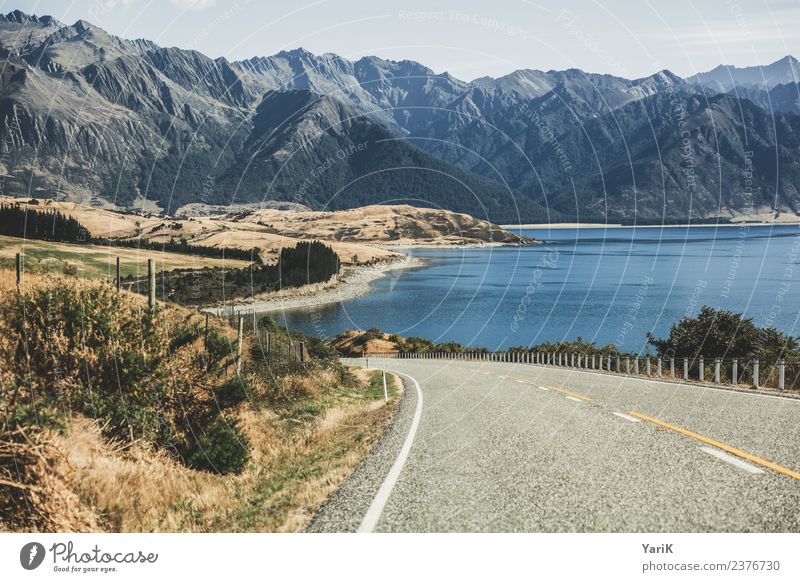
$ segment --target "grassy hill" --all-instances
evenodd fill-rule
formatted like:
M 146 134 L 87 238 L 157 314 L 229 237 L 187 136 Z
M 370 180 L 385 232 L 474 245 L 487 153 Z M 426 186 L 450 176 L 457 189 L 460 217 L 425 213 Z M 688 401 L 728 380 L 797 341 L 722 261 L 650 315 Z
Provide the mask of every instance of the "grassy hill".
M 40 274 L 70 272 L 92 279 L 107 279 L 115 277 L 115 259 L 120 256 L 122 276 L 145 276 L 147 272 L 147 261 L 149 257 L 156 261 L 156 269 L 168 271 L 176 269 L 200 269 L 218 267 L 237 269 L 246 267 L 250 262 L 231 259 L 219 259 L 180 253 L 98 245 L 81 245 L 48 241 L 32 240 L 0 235 L 0 267 L 13 268 L 15 253 L 24 251 L 26 262 L 26 271 L 40 273 Z
M 0 270 L 0 398 L 3 414 L 0 436 L 0 531 L 293 531 L 304 528 L 318 507 L 360 461 L 390 420 L 397 401 L 393 382 L 392 399 L 386 406 L 369 373 L 354 374 L 339 365 L 329 348 L 318 341 L 278 329 L 269 319 L 244 337 L 242 375 L 235 374 L 235 331 L 224 321 L 211 318 L 207 341 L 202 313 L 163 303 L 151 315 L 143 298 L 102 283 L 65 276 L 28 275 L 18 291 L 11 271 Z M 306 342 L 309 357 L 303 364 L 293 355 L 299 342 Z M 271 351 L 265 351 L 264 338 L 269 332 Z

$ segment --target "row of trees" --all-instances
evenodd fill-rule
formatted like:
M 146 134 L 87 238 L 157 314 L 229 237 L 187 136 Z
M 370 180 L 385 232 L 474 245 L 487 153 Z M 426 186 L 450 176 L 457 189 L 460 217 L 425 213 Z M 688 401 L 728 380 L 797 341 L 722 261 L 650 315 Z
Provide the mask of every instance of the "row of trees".
M 88 242 L 89 234 L 87 230 L 79 221 L 60 212 L 51 210 L 26 209 L 16 205 L 4 204 L 0 206 L 0 234 L 24 238 L 61 242 Z
M 326 282 L 340 271 L 340 259 L 331 247 L 317 241 L 308 242 L 302 241 L 291 247 L 282 249 L 276 264 L 260 266 L 254 265 L 241 269 L 219 269 L 181 270 L 164 273 L 159 279 L 163 285 L 163 291 L 168 298 L 182 304 L 205 304 L 252 296 L 257 294 L 309 284 Z M 135 283 L 132 290 L 137 290 Z
M 220 259 L 231 259 L 247 261 L 252 261 L 261 264 L 260 252 L 256 247 L 249 250 L 234 248 L 191 245 L 183 238 L 178 241 L 172 240 L 168 242 L 159 242 L 140 239 L 118 239 L 92 238 L 91 242 L 95 244 L 106 245 L 114 247 L 133 248 L 158 251 L 171 252 Z
M 140 239 L 125 240 L 94 237 L 88 231 L 77 219 L 55 210 L 41 210 L 23 207 L 16 204 L 1 204 L 0 209 L 0 234 L 23 238 L 59 242 L 91 244 L 118 247 L 171 252 L 214 258 L 226 258 L 261 263 L 259 251 L 255 248 L 248 250 L 234 248 L 198 246 L 189 245 L 187 239 L 174 240 L 164 243 Z

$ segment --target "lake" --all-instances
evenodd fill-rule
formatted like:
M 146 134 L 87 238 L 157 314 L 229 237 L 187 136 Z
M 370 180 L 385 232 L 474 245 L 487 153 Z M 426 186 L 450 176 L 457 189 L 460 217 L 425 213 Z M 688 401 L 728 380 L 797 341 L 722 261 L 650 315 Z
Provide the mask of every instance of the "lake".
M 774 226 L 577 228 L 518 230 L 546 243 L 522 248 L 418 249 L 409 253 L 426 259 L 425 267 L 397 271 L 375 283 L 373 293 L 341 303 L 271 314 L 279 322 L 312 335 L 330 338 L 343 330 L 376 327 L 388 332 L 497 349 L 580 337 L 601 344 L 615 343 L 624 351 L 638 351 L 644 347 L 648 330 L 665 337 L 670 327 L 686 315 L 694 315 L 704 305 L 744 313 L 760 325 L 772 326 L 797 336 L 800 309 L 800 225 Z

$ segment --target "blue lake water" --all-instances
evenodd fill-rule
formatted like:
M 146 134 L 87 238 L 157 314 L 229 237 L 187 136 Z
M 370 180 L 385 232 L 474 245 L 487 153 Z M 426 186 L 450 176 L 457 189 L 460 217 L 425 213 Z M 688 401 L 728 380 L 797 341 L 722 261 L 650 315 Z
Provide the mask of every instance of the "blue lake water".
M 281 323 L 319 337 L 331 337 L 344 330 L 375 327 L 404 336 L 420 336 L 437 341 L 453 341 L 495 349 L 582 337 L 600 344 L 615 343 L 628 352 L 644 348 L 648 330 L 665 337 L 670 326 L 686 315 L 694 315 L 703 304 L 744 313 L 760 325 L 772 325 L 792 335 L 800 335 L 800 225 L 781 226 L 720 227 L 549 229 L 519 231 L 547 243 L 530 247 L 440 250 L 415 250 L 411 254 L 426 258 L 426 267 L 397 271 L 375 283 L 372 294 L 337 304 L 272 314 Z

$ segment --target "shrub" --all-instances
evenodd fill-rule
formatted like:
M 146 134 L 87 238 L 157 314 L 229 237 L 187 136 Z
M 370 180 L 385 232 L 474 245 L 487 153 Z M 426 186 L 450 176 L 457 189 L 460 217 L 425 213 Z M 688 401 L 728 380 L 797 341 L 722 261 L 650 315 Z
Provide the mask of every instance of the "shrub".
M 47 287 L 37 287 L 0 298 L 0 336 L 6 340 L 0 343 L 0 361 L 11 382 L 26 385 L 25 396 L 32 403 L 52 403 L 65 412 L 78 411 L 94 418 L 111 418 L 110 431 L 118 436 L 129 437 L 131 433 L 146 434 L 158 429 L 161 420 L 151 418 L 141 408 L 159 407 L 168 395 L 163 363 L 167 355 L 167 321 L 160 309 L 154 317 L 131 305 L 128 298 L 106 285 L 96 285 L 57 278 Z M 18 400 L 13 403 L 18 406 L 26 403 Z
M 221 407 L 227 407 L 234 406 L 242 402 L 251 397 L 252 391 L 250 386 L 242 376 L 234 376 L 218 387 L 214 389 L 214 394 L 218 402 Z
M 206 351 L 208 354 L 209 361 L 212 363 L 218 362 L 229 356 L 233 350 L 233 343 L 216 329 L 213 328 L 209 330 L 206 346 Z
M 184 454 L 185 463 L 192 468 L 225 474 L 241 472 L 249 458 L 249 444 L 237 424 L 220 416 L 202 433 L 196 434 L 196 439 L 187 444 Z
M 176 323 L 171 330 L 170 351 L 173 351 L 181 347 L 190 343 L 199 337 L 200 333 L 199 325 L 195 322 L 188 320 L 181 320 Z

